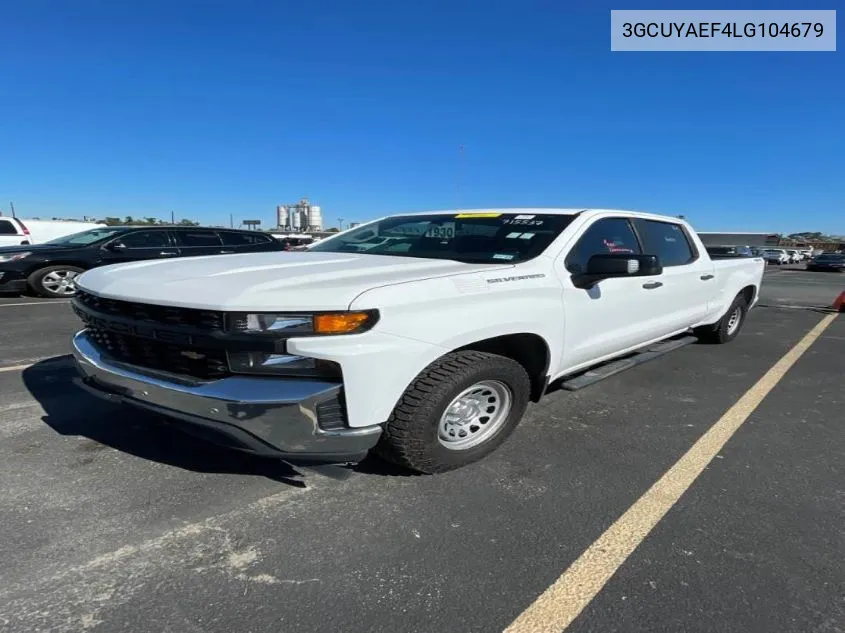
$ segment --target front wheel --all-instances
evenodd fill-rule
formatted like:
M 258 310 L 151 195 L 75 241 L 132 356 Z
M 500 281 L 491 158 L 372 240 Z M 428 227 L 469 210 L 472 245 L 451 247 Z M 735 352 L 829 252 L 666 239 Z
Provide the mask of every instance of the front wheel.
M 36 271 L 29 276 L 28 281 L 29 285 L 35 293 L 43 297 L 52 298 L 60 298 L 73 296 L 77 290 L 74 281 L 77 276 L 83 272 L 83 268 L 65 265 L 44 268 Z
M 375 452 L 385 460 L 419 473 L 432 474 L 453 470 L 479 460 L 492 452 L 506 440 L 523 416 L 530 398 L 530 379 L 523 366 L 509 358 L 479 351 L 461 351 L 445 355 L 426 368 L 408 387 L 391 414 Z
M 739 333 L 744 324 L 748 309 L 748 303 L 743 295 L 739 294 L 734 300 L 725 314 L 716 324 L 709 326 L 704 326 L 696 329 L 695 333 L 702 342 L 718 344 L 723 344 L 732 341 Z

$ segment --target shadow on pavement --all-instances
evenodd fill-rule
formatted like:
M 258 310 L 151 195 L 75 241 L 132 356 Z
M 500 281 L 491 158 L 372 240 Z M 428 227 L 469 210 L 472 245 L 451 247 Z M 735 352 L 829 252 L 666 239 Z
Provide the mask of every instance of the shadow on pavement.
M 99 399 L 73 384 L 72 379 L 77 375 L 72 365 L 48 359 L 23 370 L 23 383 L 47 414 L 41 419 L 60 435 L 85 437 L 97 443 L 137 457 L 200 473 L 232 474 L 261 476 L 297 487 L 305 487 L 297 471 L 283 461 L 259 457 L 224 447 L 195 437 L 180 430 L 175 421 L 127 406 L 116 405 Z

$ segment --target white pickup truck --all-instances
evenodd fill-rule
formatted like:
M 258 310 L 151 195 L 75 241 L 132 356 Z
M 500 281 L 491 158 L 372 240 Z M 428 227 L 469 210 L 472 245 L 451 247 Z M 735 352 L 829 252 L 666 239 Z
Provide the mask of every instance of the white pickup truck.
M 572 390 L 696 339 L 725 344 L 736 336 L 759 295 L 764 266 L 762 258 L 711 259 L 692 227 L 677 218 L 614 210 L 542 209 L 500 209 L 396 215 L 373 221 L 312 245 L 307 252 L 264 253 L 129 263 L 96 268 L 79 276 L 73 306 L 86 326 L 72 341 L 82 386 L 100 396 L 163 414 L 189 430 L 249 452 L 276 456 L 293 463 L 350 463 L 371 452 L 418 473 L 437 473 L 460 467 L 489 454 L 511 434 L 531 402 L 539 400 L 555 380 Z

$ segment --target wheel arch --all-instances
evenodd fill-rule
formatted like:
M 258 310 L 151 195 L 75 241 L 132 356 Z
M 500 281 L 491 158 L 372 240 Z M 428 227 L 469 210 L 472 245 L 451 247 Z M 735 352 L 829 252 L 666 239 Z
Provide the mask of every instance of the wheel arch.
M 480 351 L 500 355 L 511 359 L 521 364 L 528 374 L 531 382 L 531 401 L 536 402 L 540 400 L 545 392 L 548 382 L 551 353 L 548 342 L 541 335 L 526 332 L 506 334 L 475 341 L 454 349 L 449 352 L 470 351 Z
M 757 296 L 758 289 L 756 285 L 751 284 L 744 287 L 738 294 L 743 296 L 745 298 L 747 306 L 751 306 L 756 298 Z
M 91 266 L 83 262 L 77 260 L 61 258 L 57 260 L 45 261 L 35 264 L 29 268 L 26 273 L 27 277 L 29 277 L 44 269 L 63 266 L 70 266 L 81 269 L 84 271 L 90 270 Z

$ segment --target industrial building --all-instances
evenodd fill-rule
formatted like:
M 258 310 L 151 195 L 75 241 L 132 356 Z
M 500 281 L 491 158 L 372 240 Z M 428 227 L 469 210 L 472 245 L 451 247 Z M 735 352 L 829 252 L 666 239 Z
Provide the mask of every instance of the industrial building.
M 277 229 L 287 232 L 322 232 L 323 224 L 321 207 L 316 205 L 311 204 L 307 198 L 302 198 L 298 203 L 287 205 L 280 205 L 276 207 L 277 217 Z
M 773 247 L 779 244 L 779 235 L 772 233 L 722 232 L 696 232 L 705 246 L 738 246 L 761 247 Z

